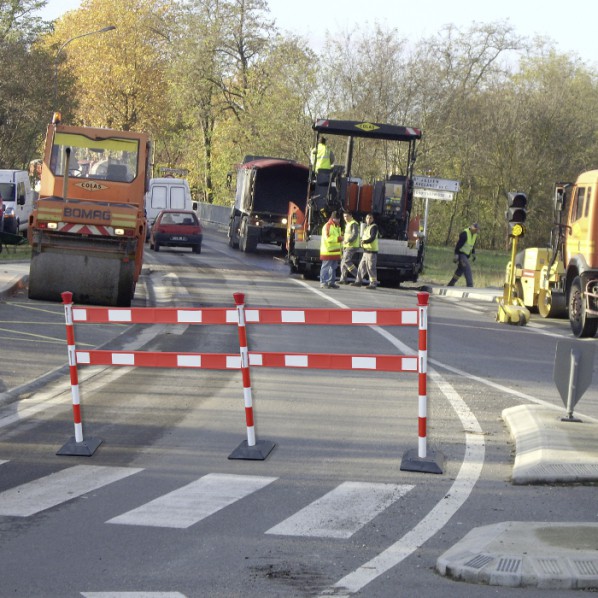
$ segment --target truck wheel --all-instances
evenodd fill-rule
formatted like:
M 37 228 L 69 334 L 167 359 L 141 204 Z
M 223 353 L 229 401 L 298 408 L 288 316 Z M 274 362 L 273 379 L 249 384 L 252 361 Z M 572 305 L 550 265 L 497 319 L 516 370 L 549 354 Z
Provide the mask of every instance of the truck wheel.
M 243 218 L 240 228 L 239 235 L 240 236 L 239 243 L 239 247 L 242 251 L 246 253 L 251 253 L 256 251 L 257 245 L 257 238 L 252 232 L 247 218 Z
M 573 280 L 570 291 L 569 298 L 569 319 L 572 331 L 575 336 L 579 338 L 586 337 L 593 337 L 598 329 L 598 318 L 592 318 L 587 316 L 586 309 L 586 301 L 583 295 L 582 279 L 578 276 Z
M 156 241 L 155 241 L 153 246 L 151 247 L 155 252 L 159 252 L 160 248 L 160 244 Z
M 192 249 L 193 253 L 197 254 L 201 254 L 201 243 L 193 246 Z
M 237 220 L 236 218 L 231 221 L 229 228 L 228 236 L 229 240 L 229 246 L 234 249 L 239 249 L 239 240 L 237 234 Z

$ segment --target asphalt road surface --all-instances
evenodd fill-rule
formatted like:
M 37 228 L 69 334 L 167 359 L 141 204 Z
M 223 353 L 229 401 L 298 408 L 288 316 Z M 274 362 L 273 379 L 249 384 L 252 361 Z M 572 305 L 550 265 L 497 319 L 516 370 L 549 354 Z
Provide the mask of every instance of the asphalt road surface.
M 62 306 L 27 300 L 25 291 L 0 304 L 3 394 L 9 398 L 0 410 L 0 596 L 118 598 L 367 596 L 375 598 L 513 595 L 537 598 L 552 594 L 536 588 L 500 588 L 454 581 L 436 573 L 436 559 L 475 527 L 505 521 L 596 521 L 596 488 L 589 486 L 512 486 L 513 446 L 500 415 L 504 408 L 524 403 L 563 404 L 552 378 L 557 341 L 571 338 L 567 321 L 533 322 L 524 329 L 496 323 L 494 305 L 432 297 L 429 310 L 428 449 L 443 465 L 439 474 L 402 471 L 401 458 L 418 447 L 418 379 L 413 373 L 252 367 L 251 380 L 257 438 L 276 444 L 266 460 L 228 459 L 247 437 L 242 378 L 239 371 L 117 367 L 79 367 L 84 437 L 104 441 L 91 457 L 55 455 L 74 433 Z M 207 233 L 201 256 L 179 249 L 148 252 L 134 306 L 234 307 L 233 292 L 243 292 L 250 307 L 325 308 L 415 308 L 418 299 L 414 290 L 381 288 L 374 293 L 352 287 L 321 291 L 318 283 L 290 277 L 275 248 L 262 248 L 253 256 L 230 250 L 223 235 Z M 415 327 L 247 325 L 249 350 L 302 353 L 417 354 L 418 332 Z M 172 325 L 76 325 L 77 349 L 100 347 L 118 351 L 239 353 L 237 326 Z M 598 418 L 598 391 L 594 385 L 577 405 L 577 412 Z

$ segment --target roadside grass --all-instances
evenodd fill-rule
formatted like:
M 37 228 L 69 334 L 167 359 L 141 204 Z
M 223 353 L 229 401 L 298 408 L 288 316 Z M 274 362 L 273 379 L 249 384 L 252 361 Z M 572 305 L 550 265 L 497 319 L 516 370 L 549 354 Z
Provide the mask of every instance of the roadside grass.
M 502 288 L 505 280 L 505 272 L 510 256 L 507 251 L 476 250 L 476 261 L 472 263 L 472 270 L 475 287 L 482 288 L 490 287 Z M 453 247 L 433 247 L 427 246 L 424 264 L 424 272 L 420 275 L 419 282 L 441 285 L 446 285 L 457 267 L 453 262 Z M 465 285 L 464 276 L 457 282 L 457 286 Z
M 505 271 L 510 255 L 505 251 L 476 250 L 477 259 L 472 266 L 475 287 L 483 288 L 488 287 L 502 288 L 504 283 Z M 440 285 L 445 285 L 451 277 L 456 267 L 453 261 L 453 247 L 433 247 L 427 246 L 426 251 L 424 272 L 420 276 L 418 282 Z M 31 256 L 31 247 L 27 244 L 16 246 L 4 246 L 0 256 L 0 263 L 10 261 L 28 261 Z M 465 283 L 464 277 L 456 284 L 462 287 Z
M 2 245 L 2 251 L 0 254 L 0 262 L 15 261 L 25 261 L 30 259 L 31 255 L 31 248 L 28 243 L 25 243 L 17 246 L 13 245 Z

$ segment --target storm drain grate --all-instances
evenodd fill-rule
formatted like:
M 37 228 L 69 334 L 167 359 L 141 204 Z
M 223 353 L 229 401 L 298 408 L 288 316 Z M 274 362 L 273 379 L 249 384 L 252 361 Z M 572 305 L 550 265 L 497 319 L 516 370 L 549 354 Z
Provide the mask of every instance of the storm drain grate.
M 506 558 L 504 557 L 500 559 L 496 569 L 497 572 L 516 573 L 521 569 L 522 559 L 518 558 Z
M 494 559 L 494 557 L 486 555 L 480 554 L 471 559 L 470 561 L 466 562 L 464 566 L 480 569 L 486 565 Z
M 598 575 L 598 561 L 592 560 L 572 560 L 572 562 L 576 568 L 580 575 Z
M 560 563 L 558 559 L 548 558 L 541 559 L 537 559 L 537 563 L 538 563 L 543 573 L 554 575 L 561 575 L 563 572 L 561 568 Z

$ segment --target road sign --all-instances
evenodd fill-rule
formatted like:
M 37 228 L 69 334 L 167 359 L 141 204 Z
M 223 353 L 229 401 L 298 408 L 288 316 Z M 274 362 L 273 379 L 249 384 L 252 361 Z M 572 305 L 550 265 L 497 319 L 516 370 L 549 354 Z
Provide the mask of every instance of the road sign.
M 428 189 L 440 191 L 448 191 L 456 193 L 460 190 L 460 182 L 455 180 L 443 179 L 434 177 L 420 176 L 414 176 L 413 179 L 414 189 Z
M 574 407 L 591 383 L 592 377 L 595 346 L 589 344 L 566 341 L 558 341 L 556 349 L 553 378 L 558 390 L 567 409 L 568 420 L 574 421 L 572 415 Z
M 416 198 L 437 200 L 452 201 L 454 197 L 454 193 L 451 191 L 440 191 L 429 189 L 419 188 L 415 187 L 413 195 Z

